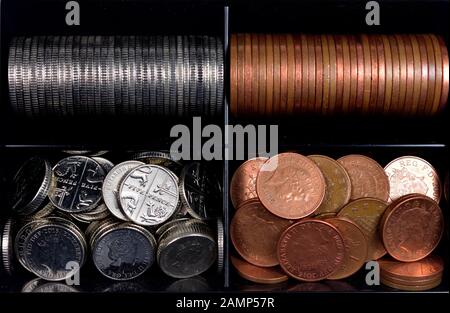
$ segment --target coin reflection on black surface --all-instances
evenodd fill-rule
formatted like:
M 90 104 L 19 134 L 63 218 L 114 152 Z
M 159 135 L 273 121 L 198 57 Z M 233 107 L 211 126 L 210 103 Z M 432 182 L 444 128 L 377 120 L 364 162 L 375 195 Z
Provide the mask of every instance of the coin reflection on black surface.
M 166 291 L 170 292 L 189 293 L 206 292 L 211 290 L 211 288 L 207 281 L 204 277 L 198 276 L 197 276 L 189 278 L 175 280 L 174 282 L 167 287 Z
M 290 292 L 324 292 L 333 291 L 333 289 L 329 286 L 323 283 L 311 282 L 307 282 L 305 283 L 299 283 L 292 286 L 288 288 L 289 293 Z
M 71 293 L 80 291 L 78 287 L 72 286 L 59 282 L 51 282 L 38 278 L 37 278 L 28 282 L 23 286 L 22 291 L 24 293 Z

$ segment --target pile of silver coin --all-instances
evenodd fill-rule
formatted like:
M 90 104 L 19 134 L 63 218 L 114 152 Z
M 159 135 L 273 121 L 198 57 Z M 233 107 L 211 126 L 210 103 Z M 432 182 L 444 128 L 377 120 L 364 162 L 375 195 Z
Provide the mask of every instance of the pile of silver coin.
M 50 281 L 64 280 L 78 272 L 90 255 L 95 268 L 103 275 L 114 280 L 128 280 L 143 275 L 155 262 L 165 274 L 175 278 L 189 278 L 203 273 L 216 264 L 219 272 L 223 269 L 224 248 L 223 225 L 221 219 L 221 187 L 218 179 L 204 164 L 195 162 L 184 164 L 171 158 L 170 152 L 148 151 L 130 154 L 130 160 L 115 165 L 106 158 L 95 155 L 70 155 L 57 162 L 52 168 L 49 161 L 40 157 L 33 157 L 25 162 L 14 177 L 11 204 L 13 216 L 0 224 L 2 258 L 1 265 L 5 271 L 11 275 L 14 255 L 23 267 L 40 278 Z M 79 154 L 84 151 L 67 151 Z
M 194 116 L 192 115 L 214 116 L 223 113 L 224 79 L 224 56 L 222 43 L 219 38 L 206 36 L 36 36 L 32 37 L 14 37 L 10 45 L 8 67 L 9 96 L 12 108 L 17 112 L 29 116 L 123 115 Z

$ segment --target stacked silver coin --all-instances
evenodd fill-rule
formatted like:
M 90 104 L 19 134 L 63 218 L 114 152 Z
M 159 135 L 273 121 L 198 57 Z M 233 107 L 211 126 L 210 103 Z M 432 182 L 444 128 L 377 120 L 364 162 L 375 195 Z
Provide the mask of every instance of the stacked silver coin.
M 224 81 L 224 56 L 222 43 L 220 38 L 205 36 L 36 36 L 34 37 L 14 37 L 10 45 L 8 71 L 9 93 L 11 105 L 16 112 L 30 116 L 39 116 L 110 115 L 153 115 L 168 116 L 217 115 L 223 113 Z

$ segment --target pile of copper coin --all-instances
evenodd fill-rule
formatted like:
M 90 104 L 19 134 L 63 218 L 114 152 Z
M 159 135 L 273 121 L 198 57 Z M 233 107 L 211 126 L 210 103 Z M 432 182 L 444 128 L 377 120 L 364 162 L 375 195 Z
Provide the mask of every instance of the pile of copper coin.
M 264 116 L 302 114 L 345 114 L 349 113 L 368 114 L 427 116 L 436 114 L 442 111 L 446 105 L 449 91 L 449 64 L 448 51 L 442 38 L 432 34 L 374 35 L 344 35 L 236 34 L 231 36 L 230 55 L 230 102 L 231 112 L 236 116 Z
M 51 166 L 50 161 L 42 157 L 33 157 L 24 163 L 13 178 L 10 203 L 11 213 L 5 223 L 0 223 L 2 260 L 0 269 L 12 276 L 15 259 L 25 269 L 42 279 L 50 281 L 59 281 L 73 276 L 89 259 L 101 275 L 113 280 L 130 280 L 142 275 L 156 263 L 162 272 L 173 278 L 189 278 L 203 273 L 216 264 L 218 273 L 222 271 L 224 263 L 224 232 L 219 208 L 220 200 L 220 187 L 213 170 L 204 164 L 197 162 L 182 163 L 173 159 L 169 152 L 159 151 L 129 152 L 129 160 L 114 164 L 109 160 L 107 151 L 64 151 L 69 154 Z
M 393 271 L 392 276 L 383 264 L 411 264 L 426 259 L 438 245 L 444 229 L 444 220 L 439 203 L 441 195 L 441 184 L 437 173 L 433 166 L 423 159 L 415 156 L 402 156 L 392 161 L 384 168 L 375 160 L 363 155 L 346 155 L 336 160 L 324 155 L 304 156 L 290 151 L 267 158 L 261 157 L 248 160 L 239 166 L 232 178 L 230 188 L 231 201 L 236 209 L 230 227 L 231 240 L 237 253 L 241 258 L 233 257 L 232 262 L 239 274 L 246 279 L 260 283 L 276 283 L 284 281 L 291 277 L 301 281 L 313 282 L 326 279 L 335 280 L 346 278 L 358 272 L 368 260 L 381 260 L 382 282 L 400 289 L 406 289 L 415 283 L 416 290 L 433 288 L 443 275 L 431 275 L 430 280 L 423 282 L 412 273 L 410 278 L 405 270 L 403 276 Z

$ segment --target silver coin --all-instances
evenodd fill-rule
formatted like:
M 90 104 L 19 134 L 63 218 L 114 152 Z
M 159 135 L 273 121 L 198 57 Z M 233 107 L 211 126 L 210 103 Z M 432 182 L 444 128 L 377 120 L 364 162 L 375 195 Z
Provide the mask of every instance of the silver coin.
M 204 115 L 210 115 L 210 109 L 211 103 L 210 93 L 211 85 L 210 87 L 212 76 L 212 69 L 211 65 L 210 56 L 211 52 L 210 52 L 208 36 L 203 36 L 201 39 L 202 52 L 203 74 L 203 97 L 204 101 L 201 104 L 201 113 Z
M 144 113 L 143 102 L 143 66 L 142 62 L 143 56 L 142 39 L 141 35 L 136 37 L 135 60 L 136 65 L 135 68 L 136 69 L 135 76 L 135 83 L 136 109 L 136 113 L 140 115 Z
M 102 194 L 106 205 L 109 210 L 113 215 L 121 220 L 128 221 L 128 218 L 123 214 L 121 206 L 118 197 L 119 190 L 120 184 L 124 177 L 132 170 L 139 166 L 144 165 L 144 163 L 139 161 L 126 161 L 116 165 L 106 176 L 102 188 Z
M 181 200 L 183 204 L 187 208 L 188 212 L 192 217 L 203 220 L 214 218 L 218 215 L 221 204 L 220 197 L 221 191 L 220 184 L 216 177 L 205 168 L 204 166 L 197 162 L 193 162 L 184 167 L 180 175 L 179 186 Z
M 91 68 L 88 59 L 88 49 L 89 37 L 85 36 L 82 36 L 81 39 L 80 49 L 79 53 L 80 57 L 79 59 L 80 63 L 80 88 L 79 92 L 80 98 L 80 110 L 82 115 L 89 115 L 89 106 L 92 102 L 91 95 L 88 93 L 90 92 L 88 88 L 89 80 L 90 77 L 89 72 Z
M 217 271 L 218 273 L 222 273 L 224 268 L 224 230 L 223 223 L 221 218 L 218 218 L 217 221 L 217 252 Z
M 116 107 L 116 113 L 123 114 L 122 97 L 122 75 L 123 71 L 122 66 L 123 66 L 122 61 L 122 57 L 121 40 L 117 35 L 114 39 L 114 103 Z
M 224 48 L 222 42 L 218 37 L 216 41 L 217 49 L 217 71 L 218 75 L 217 86 L 217 105 L 216 114 L 223 114 L 224 102 Z
M 93 83 L 96 69 L 95 68 L 95 63 L 94 59 L 95 53 L 95 36 L 88 36 L 87 41 L 86 50 L 87 54 L 86 55 L 86 68 L 85 83 L 87 99 L 86 108 L 88 114 L 92 115 L 96 113 L 95 104 L 95 87 Z
M 84 213 L 71 214 L 71 217 L 75 220 L 82 223 L 86 223 L 89 224 L 95 221 L 98 221 L 103 220 L 109 216 L 110 216 L 110 214 L 108 210 L 105 211 Z
M 96 157 L 92 157 L 92 159 L 98 162 L 103 168 L 105 172 L 105 174 L 109 173 L 109 172 L 114 166 L 114 164 L 110 161 L 102 157 L 94 156 Z
M 122 111 L 125 115 L 129 115 L 131 111 L 130 104 L 130 99 L 129 95 L 130 89 L 130 78 L 131 72 L 129 62 L 129 38 L 126 36 L 121 37 L 121 52 L 122 74 L 121 72 L 122 82 L 121 95 L 123 107 L 123 111 Z
M 94 104 L 95 111 L 94 111 L 97 116 L 102 114 L 102 99 L 101 91 L 102 87 L 101 80 L 101 67 L 102 59 L 101 61 L 102 40 L 102 36 L 95 36 L 93 48 L 94 52 L 93 61 L 93 80 L 92 82 L 94 94 L 94 100 L 93 104 Z
M 190 73 L 189 87 L 190 93 L 190 99 L 189 114 L 194 115 L 198 114 L 197 106 L 198 100 L 197 98 L 199 86 L 198 85 L 198 77 L 199 67 L 197 58 L 196 39 L 194 36 L 189 36 L 189 51 Z
M 169 112 L 170 116 L 177 116 L 177 90 L 178 92 L 176 71 L 177 65 L 177 53 L 176 36 L 170 36 L 169 39 L 169 71 L 170 75 L 169 80 Z
M 17 91 L 16 90 L 16 86 L 18 66 L 16 58 L 16 55 L 18 40 L 17 38 L 13 38 L 11 42 L 9 50 L 8 65 L 8 83 L 10 103 L 15 111 L 18 112 L 17 96 L 16 95 Z
M 190 220 L 190 218 L 177 218 L 179 219 L 174 219 L 169 221 L 165 223 L 159 227 L 157 229 L 155 232 L 156 237 L 158 238 L 163 234 L 169 229 L 174 226 L 184 223 Z
M 30 79 L 29 83 L 32 112 L 32 116 L 38 116 L 39 112 L 39 104 L 37 87 L 37 83 L 39 79 L 38 74 L 37 59 L 38 49 L 38 45 L 39 37 L 33 37 L 31 42 L 30 53 L 29 65 Z
M 71 228 L 59 223 L 49 223 L 44 225 L 40 225 L 34 228 L 27 237 L 25 245 L 25 262 L 30 270 L 37 276 L 50 281 L 57 281 L 66 279 L 75 273 L 76 269 L 68 269 L 69 262 L 76 262 L 80 267 L 84 264 L 86 253 L 85 248 L 86 244 L 83 236 L 80 231 L 76 232 L 73 230 L 78 228 L 73 224 Z
M 29 270 L 29 268 L 25 260 L 25 248 L 26 240 L 33 229 L 37 226 L 43 223 L 45 223 L 45 220 L 40 219 L 36 219 L 30 221 L 21 227 L 17 233 L 15 237 L 14 244 L 14 248 L 16 257 L 19 262 L 25 269 Z
M 17 40 L 16 56 L 15 57 L 17 71 L 15 76 L 16 80 L 15 86 L 17 101 L 17 109 L 20 114 L 24 114 L 25 112 L 24 95 L 23 97 L 24 88 L 23 84 L 24 68 L 23 64 L 24 44 L 25 38 L 20 36 Z
M 29 216 L 32 219 L 39 219 L 44 218 L 48 216 L 54 212 L 55 208 L 55 206 L 49 201 L 48 200 L 47 204 L 40 209 L 39 209 L 33 214 Z
M 157 36 L 156 39 L 156 61 L 155 59 L 156 65 L 157 73 L 156 80 L 156 97 L 157 107 L 156 105 L 158 115 L 164 115 L 165 110 L 164 107 L 165 103 L 164 94 L 165 66 L 164 65 L 164 41 L 162 36 Z
M 182 164 L 178 161 L 174 160 L 169 152 L 157 151 L 141 151 L 143 152 L 138 152 L 131 155 L 131 159 L 141 161 L 147 164 L 159 165 L 167 168 L 177 175 L 181 174 L 180 173 L 182 168 Z
M 177 227 L 173 232 L 167 233 L 160 240 L 157 252 L 157 261 L 162 271 L 169 276 L 176 278 L 187 278 L 199 275 L 207 270 L 213 265 L 216 260 L 217 254 L 217 246 L 209 228 L 201 223 L 196 223 L 186 226 Z
M 50 163 L 46 160 L 34 156 L 23 164 L 14 177 L 12 183 L 13 189 L 11 203 L 11 207 L 14 212 L 20 215 L 32 214 L 41 206 L 48 194 L 50 188 L 51 178 L 52 177 Z
M 157 57 L 156 41 L 156 37 L 152 35 L 149 39 L 149 63 L 148 63 L 150 74 L 149 98 L 150 112 L 153 116 L 154 115 L 158 114 L 157 105 L 158 107 L 157 98 L 157 83 L 156 85 L 158 75 L 157 66 L 157 62 L 156 55 Z
M 58 59 L 59 55 L 59 44 L 61 37 L 59 36 L 54 36 L 51 45 L 51 57 L 50 61 L 51 71 L 51 90 L 52 100 L 53 112 L 56 116 L 60 116 L 62 111 L 61 109 L 59 95 L 59 65 Z
M 111 279 L 118 280 L 126 280 L 133 279 L 141 275 L 152 266 L 155 258 L 155 253 L 156 243 L 154 238 L 148 231 L 141 227 L 129 227 L 126 223 L 103 232 L 93 243 L 92 248 L 92 255 L 93 261 L 97 269 L 105 276 Z
M 162 79 L 163 97 L 163 110 L 164 108 L 163 114 L 167 117 L 170 113 L 170 61 L 169 40 L 169 36 L 163 36 L 162 49 L 163 53 L 162 58 L 162 75 L 163 81 Z
M 37 78 L 36 83 L 37 87 L 38 105 L 38 115 L 43 116 L 47 116 L 47 106 L 45 100 L 45 90 L 44 86 L 45 74 L 44 64 L 45 58 L 45 43 L 46 39 L 45 36 L 39 36 L 38 39 L 37 55 L 36 66 L 36 72 Z
M 102 197 L 101 189 L 103 181 L 105 177 L 105 171 L 99 163 L 90 158 L 82 156 L 70 156 L 58 162 L 53 169 L 52 185 L 50 189 L 49 196 L 50 201 L 60 210 L 70 213 L 75 213 L 88 212 L 97 206 Z
M 176 176 L 165 168 L 155 165 L 142 165 L 132 170 L 123 180 L 119 192 L 119 197 L 121 206 L 126 216 L 132 221 L 140 225 L 147 226 L 152 226 L 160 224 L 168 220 L 176 210 L 179 198 Z
M 79 292 L 79 290 L 72 286 L 69 286 L 63 283 L 59 282 L 49 282 L 44 280 L 40 278 L 35 278 L 24 285 L 22 289 L 22 293 L 66 293 Z
M 183 115 L 189 115 L 190 113 L 190 90 L 191 70 L 190 56 L 189 43 L 189 37 L 185 36 L 183 36 L 183 90 Z
M 7 219 L 3 224 L 1 229 L 2 231 L 1 235 L 2 235 L 1 245 L 2 261 L 3 267 L 5 271 L 8 275 L 12 275 L 13 271 L 13 240 L 12 235 L 13 219 Z
M 32 38 L 25 38 L 23 49 L 22 72 L 22 76 L 23 96 L 25 108 L 25 114 L 28 116 L 32 116 L 33 112 L 31 100 L 31 87 L 30 89 L 31 73 L 30 59 Z
M 71 53 L 72 63 L 71 67 L 72 71 L 72 84 L 73 106 L 73 113 L 77 115 L 82 114 L 82 112 L 80 108 L 81 104 L 80 97 L 80 73 L 81 69 L 80 60 L 80 48 L 81 40 L 80 36 L 74 36 L 72 43 L 72 49 L 67 53 Z
M 176 45 L 175 49 L 176 53 L 176 59 L 175 74 L 177 90 L 176 91 L 176 113 L 179 117 L 183 116 L 184 86 L 184 73 L 183 50 L 183 36 L 176 36 Z
M 130 111 L 129 114 L 136 115 L 136 59 L 136 37 L 134 36 L 129 36 L 128 55 L 128 59 L 130 71 L 130 75 L 128 76 L 129 80 L 129 94 L 128 92 L 130 106 L 129 107 Z
M 209 37 L 207 38 L 209 45 L 209 50 L 210 56 L 209 60 L 210 64 L 210 81 L 209 79 L 210 87 L 210 99 L 209 114 L 214 117 L 217 107 L 217 92 L 218 84 L 217 86 L 218 74 L 217 66 L 218 60 L 217 54 L 216 39 L 213 37 Z
M 67 76 L 68 71 L 66 68 L 65 57 L 65 52 L 66 42 L 69 37 L 63 36 L 60 39 L 58 48 L 57 66 L 58 80 L 57 78 L 58 85 L 57 85 L 60 110 L 60 115 L 64 116 L 68 116 L 68 103 L 67 105 L 68 96 L 66 96 L 66 84 L 69 79 Z

